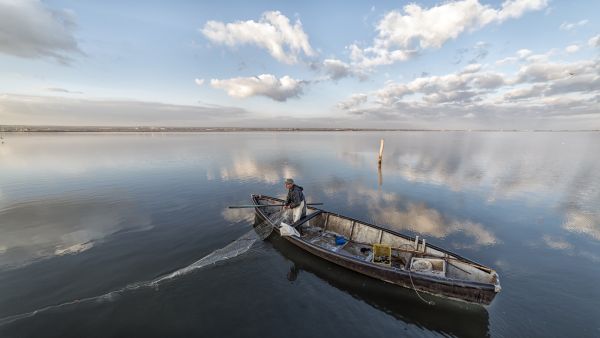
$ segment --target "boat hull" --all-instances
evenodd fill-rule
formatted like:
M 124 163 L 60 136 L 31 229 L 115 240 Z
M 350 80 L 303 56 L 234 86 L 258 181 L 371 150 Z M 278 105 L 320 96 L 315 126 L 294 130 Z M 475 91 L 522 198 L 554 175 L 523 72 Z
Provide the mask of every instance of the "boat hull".
M 307 252 L 340 266 L 372 278 L 403 287 L 415 290 L 468 302 L 486 305 L 490 304 L 498 292 L 493 284 L 480 283 L 476 282 L 452 280 L 425 275 L 390 267 L 383 266 L 363 261 L 334 252 L 313 244 L 294 236 L 283 236 L 285 240 Z M 260 208 L 256 208 L 257 215 L 261 221 L 272 222 Z M 274 227 L 274 233 L 279 233 L 278 225 L 274 224 L 270 224 Z M 258 205 L 258 197 L 253 195 L 253 201 Z

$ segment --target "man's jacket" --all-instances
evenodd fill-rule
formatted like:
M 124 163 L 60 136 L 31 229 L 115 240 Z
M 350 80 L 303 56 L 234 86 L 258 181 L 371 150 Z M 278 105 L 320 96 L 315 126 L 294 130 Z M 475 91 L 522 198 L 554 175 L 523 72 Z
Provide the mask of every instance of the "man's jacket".
M 294 184 L 292 188 L 288 190 L 288 192 L 285 204 L 290 206 L 290 208 L 294 208 L 298 207 L 301 203 L 301 202 L 305 200 L 303 193 L 303 188 L 299 186 L 295 185 Z

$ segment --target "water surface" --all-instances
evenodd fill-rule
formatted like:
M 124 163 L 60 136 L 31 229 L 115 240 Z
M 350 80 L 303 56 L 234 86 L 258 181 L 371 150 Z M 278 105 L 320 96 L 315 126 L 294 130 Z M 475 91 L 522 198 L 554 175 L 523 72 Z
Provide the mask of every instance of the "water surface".
M 238 336 L 299 337 L 320 335 L 353 337 L 378 336 L 524 336 L 598 336 L 600 332 L 600 209 L 600 133 L 364 132 L 317 133 L 250 132 L 242 133 L 102 134 L 6 134 L 0 148 L 0 337 L 44 336 Z M 252 210 L 226 209 L 230 204 L 248 204 L 251 192 L 283 196 L 283 177 L 293 177 L 304 187 L 308 199 L 325 203 L 323 208 L 412 234 L 498 270 L 503 288 L 490 307 L 481 307 L 424 295 L 436 305 L 428 306 L 411 290 L 390 286 L 319 260 L 275 237 L 266 241 L 232 242 L 248 234 L 255 219 Z M 202 258 L 227 245 L 242 249 L 214 264 L 189 266 L 214 259 Z M 380 137 L 386 141 L 383 168 L 378 172 L 376 160 Z

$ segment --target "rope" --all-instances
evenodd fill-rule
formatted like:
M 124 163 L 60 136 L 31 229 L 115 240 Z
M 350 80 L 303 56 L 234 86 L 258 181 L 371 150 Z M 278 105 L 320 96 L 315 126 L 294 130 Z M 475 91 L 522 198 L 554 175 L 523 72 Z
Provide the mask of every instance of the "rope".
M 435 305 L 435 302 L 426 300 L 421 296 L 414 285 L 411 273 L 409 268 L 408 272 L 413 289 L 419 298 L 424 302 L 429 305 Z

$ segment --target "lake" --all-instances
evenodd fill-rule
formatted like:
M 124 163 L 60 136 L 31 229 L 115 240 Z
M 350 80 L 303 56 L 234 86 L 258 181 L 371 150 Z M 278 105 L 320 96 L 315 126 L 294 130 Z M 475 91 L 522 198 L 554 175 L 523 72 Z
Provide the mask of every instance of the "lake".
M 190 336 L 269 337 L 343 336 L 350 337 L 416 336 L 501 337 L 598 337 L 600 328 L 600 132 L 217 132 L 213 133 L 62 133 L 6 134 L 0 148 L 0 337 L 186 337 Z M 484 307 L 422 294 L 435 305 L 424 303 L 413 290 L 396 287 L 350 272 L 301 251 L 275 235 L 264 241 L 252 237 L 253 209 L 227 209 L 228 205 L 250 204 L 250 193 L 284 196 L 283 178 L 292 176 L 303 189 L 309 201 L 325 203 L 322 208 L 413 235 L 498 270 L 503 289 L 490 306 Z M 380 137 L 385 139 L 383 166 L 379 173 L 376 163 Z

